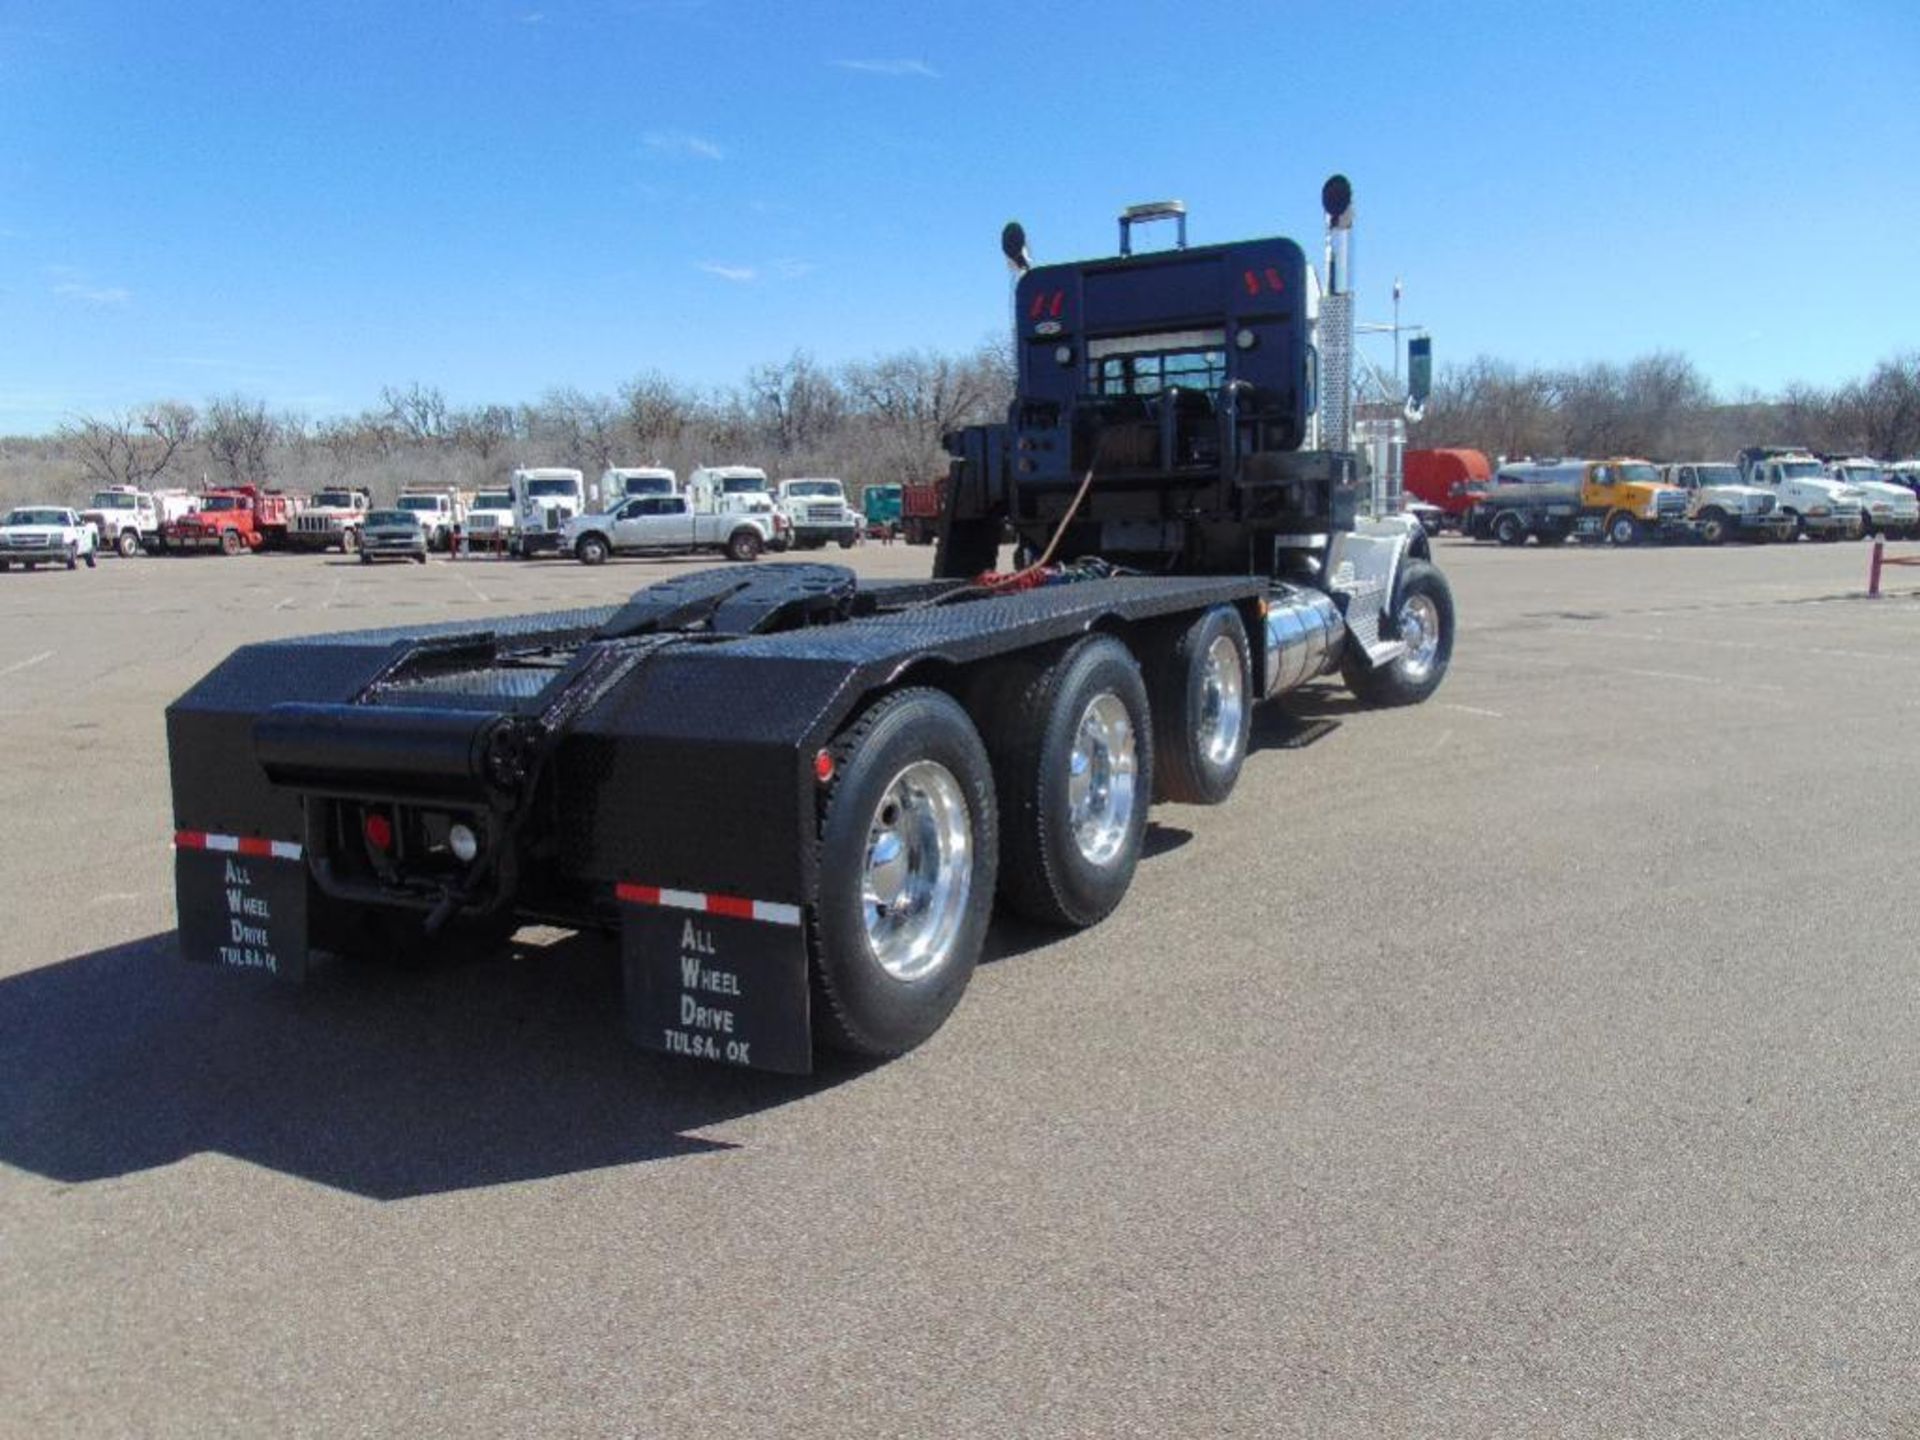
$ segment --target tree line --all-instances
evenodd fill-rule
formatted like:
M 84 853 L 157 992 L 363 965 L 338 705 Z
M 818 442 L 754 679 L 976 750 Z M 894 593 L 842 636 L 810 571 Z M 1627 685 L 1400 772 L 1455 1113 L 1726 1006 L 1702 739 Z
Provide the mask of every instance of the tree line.
M 610 395 L 561 387 L 530 403 L 457 406 L 439 388 L 420 382 L 382 387 L 378 404 L 356 415 L 321 418 L 274 410 L 258 398 L 229 394 L 196 406 L 169 400 L 117 413 L 76 416 L 50 437 L 0 440 L 0 500 L 76 500 L 97 485 L 263 484 L 303 489 L 358 483 L 386 501 L 404 484 L 498 485 L 518 465 L 570 465 L 592 474 L 614 464 L 664 464 L 684 474 L 702 463 L 756 464 L 773 476 L 838 475 L 856 493 L 867 484 L 928 477 L 945 471 L 941 434 L 962 425 L 1003 419 L 1013 391 L 1012 358 L 1004 344 L 986 343 L 969 352 L 910 351 L 828 368 L 803 351 L 751 370 L 738 385 L 703 389 L 657 371 L 642 373 Z M 1659 351 L 1623 364 L 1533 368 L 1485 356 L 1441 370 L 1412 446 L 1470 446 L 1494 457 L 1633 454 L 1655 459 L 1726 458 L 1747 444 L 1790 444 L 1894 459 L 1920 454 L 1920 351 L 1889 357 L 1860 379 L 1830 388 L 1794 384 L 1776 396 L 1723 398 L 1687 357 Z
M 751 369 L 739 385 L 702 389 L 655 370 L 638 375 L 611 395 L 558 387 L 531 403 L 457 406 L 434 385 L 418 382 L 382 387 L 377 404 L 358 414 L 314 419 L 242 394 L 216 397 L 197 407 L 174 399 L 118 412 L 75 416 L 49 437 L 0 441 L 0 479 L 10 500 L 77 498 L 93 487 L 249 484 L 311 490 L 330 485 L 364 485 L 386 501 L 404 484 L 501 485 L 514 467 L 568 465 L 594 475 L 610 465 L 667 465 L 684 475 L 701 464 L 758 464 L 772 476 L 829 475 L 844 479 L 856 493 L 867 484 L 924 478 L 944 473 L 943 433 L 968 424 L 1004 418 L 1013 388 L 1011 355 L 1001 344 L 984 344 L 969 352 L 905 351 L 832 368 L 803 352 Z
M 1674 352 L 1655 352 L 1624 365 L 1596 364 L 1571 368 L 1525 367 L 1485 357 L 1440 372 L 1424 418 L 1412 431 L 1411 445 L 1473 447 L 1493 457 L 1630 455 L 1659 460 L 1730 459 L 1743 445 L 1801 444 L 1817 452 L 1861 454 L 1887 460 L 1920 455 L 1920 351 L 1884 359 L 1867 376 L 1828 389 L 1799 383 L 1772 397 L 1722 398 L 1688 358 Z

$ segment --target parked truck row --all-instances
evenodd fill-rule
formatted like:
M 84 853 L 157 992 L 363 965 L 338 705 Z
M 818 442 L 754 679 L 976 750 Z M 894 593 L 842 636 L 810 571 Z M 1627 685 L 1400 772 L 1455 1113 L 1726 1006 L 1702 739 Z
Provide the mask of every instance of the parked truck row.
M 1907 538 L 1920 535 L 1920 462 L 1885 463 L 1852 456 L 1820 456 L 1791 447 L 1750 447 L 1731 462 L 1686 461 L 1658 464 L 1636 457 L 1514 461 L 1494 467 L 1476 450 L 1407 451 L 1404 470 L 1407 497 L 1433 508 L 1433 527 L 1457 528 L 1463 535 L 1513 546 L 1532 541 L 1549 546 L 1575 539 L 1619 545 L 1684 540 L 1716 545 L 1732 540 L 1765 541 Z

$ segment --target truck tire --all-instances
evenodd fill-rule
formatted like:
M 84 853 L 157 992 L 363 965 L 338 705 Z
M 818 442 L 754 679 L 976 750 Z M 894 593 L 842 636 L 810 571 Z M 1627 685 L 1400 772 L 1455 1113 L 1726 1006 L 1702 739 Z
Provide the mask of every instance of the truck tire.
M 237 556 L 245 547 L 245 543 L 237 530 L 230 528 L 221 530 L 220 548 L 224 556 Z
M 343 555 L 350 555 L 359 550 L 359 538 L 356 530 L 350 528 L 343 530 L 341 544 Z
M 97 562 L 97 555 L 96 551 L 89 551 L 82 557 L 87 568 L 91 569 L 96 568 Z
M 1342 676 L 1349 688 L 1364 703 L 1375 706 L 1398 706 L 1422 702 L 1437 689 L 1449 668 L 1454 639 L 1455 611 L 1450 588 L 1442 572 L 1426 561 L 1410 560 L 1404 564 L 1396 591 L 1395 614 L 1401 638 L 1408 641 L 1408 650 L 1385 666 L 1373 667 L 1352 644 L 1342 662 Z
M 1717 507 L 1711 507 L 1702 511 L 1698 518 L 1697 532 L 1702 542 L 1710 546 L 1718 546 L 1725 542 L 1729 529 L 1729 521 L 1725 512 Z
M 1608 518 L 1606 532 L 1609 542 L 1617 546 L 1631 546 L 1639 543 L 1642 535 L 1642 528 L 1639 521 L 1633 516 L 1624 512 L 1617 512 Z
M 65 567 L 70 571 L 76 570 L 78 566 L 78 559 L 77 544 L 73 542 L 68 543 L 65 559 Z
M 585 565 L 599 565 L 606 561 L 611 551 L 606 538 L 596 533 L 590 533 L 581 537 L 576 544 L 575 549 L 576 558 Z
M 1249 641 L 1239 613 L 1230 606 L 1218 606 L 1183 627 L 1146 656 L 1154 727 L 1155 800 L 1210 805 L 1222 803 L 1232 793 L 1246 756 L 1252 716 L 1252 672 Z
M 0 559 L 0 573 L 7 573 L 11 568 L 11 561 L 7 559 Z
M 1520 516 L 1512 512 L 1504 512 L 1494 520 L 1491 533 L 1495 541 L 1504 546 L 1515 547 L 1524 545 L 1527 533 L 1525 523 Z
M 729 559 L 739 562 L 749 562 L 757 559 L 765 545 L 759 531 L 749 526 L 742 526 L 729 536 L 725 552 Z
M 140 550 L 140 542 L 137 532 L 130 530 L 122 530 L 115 539 L 115 548 L 120 557 L 131 558 Z
M 987 704 L 988 742 L 1001 809 L 1001 897 L 1013 911 L 1043 924 L 1088 927 L 1103 919 L 1119 905 L 1131 884 L 1143 842 L 1154 775 L 1152 720 L 1146 687 L 1133 655 L 1119 639 L 1096 633 L 1051 658 L 1035 657 L 1002 662 L 1001 689 Z
M 364 565 L 371 565 L 373 562 L 373 556 L 368 552 L 363 550 L 359 554 L 360 563 Z
M 899 1055 L 930 1038 L 955 1008 L 971 979 L 991 916 L 998 864 L 996 803 L 992 767 L 975 726 L 958 703 L 941 691 L 917 688 L 894 692 L 869 707 L 829 748 L 835 775 L 820 812 L 820 856 L 808 930 L 815 1039 L 830 1048 L 876 1059 Z
M 840 547 L 844 550 L 849 550 L 853 548 L 855 544 L 855 536 L 851 533 L 840 537 L 838 542 Z

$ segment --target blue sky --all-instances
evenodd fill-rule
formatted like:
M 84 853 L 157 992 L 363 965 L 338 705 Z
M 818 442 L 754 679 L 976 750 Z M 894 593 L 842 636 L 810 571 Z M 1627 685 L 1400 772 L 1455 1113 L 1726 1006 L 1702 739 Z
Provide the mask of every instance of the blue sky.
M 1486 352 L 1524 363 L 1626 358 L 1659 347 L 1688 352 L 1724 391 L 1843 380 L 1920 341 L 1920 116 L 1910 70 L 1920 47 L 1920 4 L 1258 4 L 746 3 L 742 0 L 469 0 L 465 3 L 0 1 L 0 434 L 37 432 L 76 412 L 239 391 L 322 416 L 370 405 L 383 383 L 435 383 L 458 403 L 524 400 L 561 384 L 606 392 L 647 368 L 717 385 L 801 347 L 830 363 L 910 346 L 967 348 L 1005 327 L 1008 288 L 996 234 L 1018 216 L 1044 261 L 1110 252 L 1117 209 L 1140 198 L 1184 197 L 1195 243 L 1286 232 L 1317 250 L 1319 181 L 1336 168 L 1354 178 L 1362 317 L 1385 318 L 1391 277 L 1405 278 L 1405 318 L 1432 328 L 1440 363 Z

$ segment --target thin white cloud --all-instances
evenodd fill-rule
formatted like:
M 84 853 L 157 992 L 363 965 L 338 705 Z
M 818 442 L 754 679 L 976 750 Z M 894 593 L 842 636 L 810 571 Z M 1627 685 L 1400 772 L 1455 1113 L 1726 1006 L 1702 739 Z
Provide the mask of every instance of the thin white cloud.
M 648 148 L 668 154 L 718 161 L 724 158 L 725 152 L 719 144 L 705 137 L 681 131 L 651 131 L 642 136 L 643 142 Z
M 123 287 L 97 286 L 77 281 L 66 281 L 53 285 L 53 294 L 63 297 L 76 300 L 89 305 L 105 307 L 126 305 L 132 298 L 131 292 Z
M 695 268 L 703 272 L 734 283 L 751 283 L 758 278 L 759 271 L 752 266 L 729 265 L 712 261 L 698 262 Z
M 529 11 L 518 16 L 520 23 L 531 26 L 543 23 L 547 18 L 546 13 L 542 11 Z
M 940 73 L 924 60 L 906 59 L 841 59 L 830 62 L 836 67 L 855 72 L 884 76 L 941 79 Z

